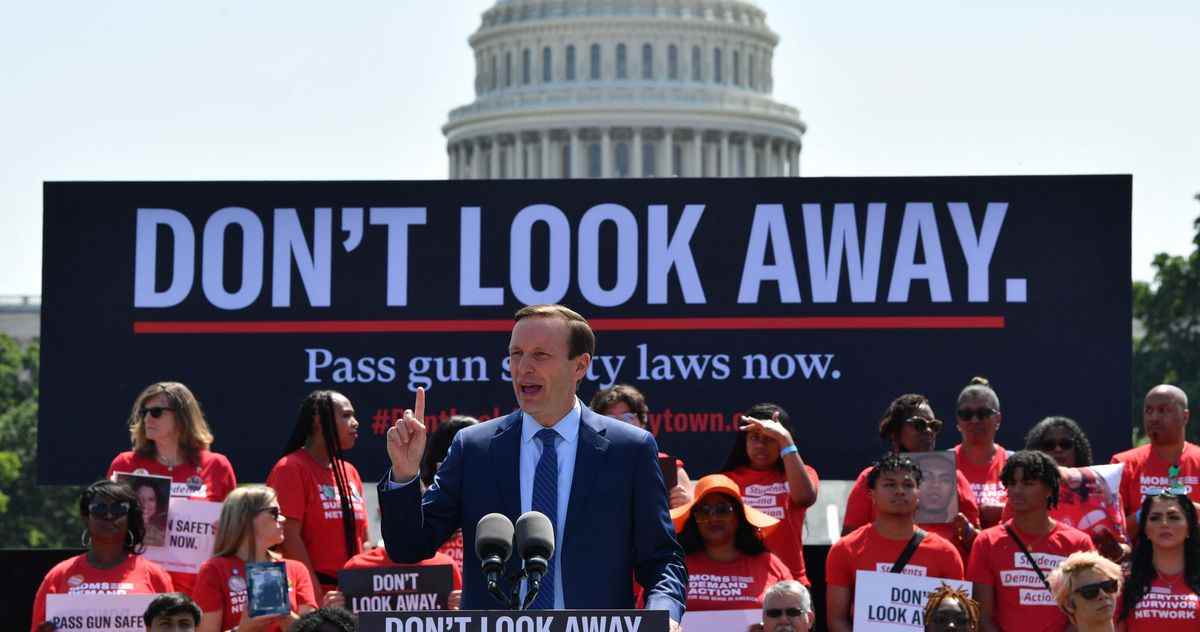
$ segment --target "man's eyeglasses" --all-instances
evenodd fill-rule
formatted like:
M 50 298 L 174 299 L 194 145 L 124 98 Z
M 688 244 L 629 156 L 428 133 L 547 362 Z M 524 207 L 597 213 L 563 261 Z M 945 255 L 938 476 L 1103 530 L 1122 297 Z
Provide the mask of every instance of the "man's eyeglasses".
M 264 508 L 258 510 L 259 513 L 269 513 L 273 519 L 278 520 L 281 514 L 279 507 L 272 506 Z
M 96 501 L 88 504 L 88 511 L 89 515 L 106 518 L 116 518 L 127 515 L 131 508 L 131 504 L 126 501 L 119 501 L 107 503 Z
M 990 418 L 999 412 L 989 407 L 982 407 L 976 409 L 962 408 L 957 410 L 957 415 L 960 420 L 969 421 L 973 419 L 981 421 Z
M 174 411 L 175 409 L 171 407 L 166 407 L 157 406 L 153 407 L 142 407 L 139 411 L 139 417 L 145 418 L 148 413 L 152 418 L 157 419 L 161 417 L 164 411 Z
M 776 608 L 764 609 L 763 612 L 764 616 L 768 618 L 778 618 L 786 614 L 787 617 L 794 617 L 801 616 L 805 611 L 799 608 L 792 607 L 790 608 Z
M 1039 449 L 1045 452 L 1049 452 L 1057 450 L 1066 451 L 1074 450 L 1075 446 L 1074 440 L 1069 438 L 1065 438 L 1057 441 L 1053 440 L 1044 440 L 1039 443 Z
M 692 511 L 697 520 L 710 520 L 714 518 L 731 516 L 734 512 L 734 506 L 729 503 L 721 503 L 706 506 L 698 505 L 694 507 Z
M 1115 594 L 1118 589 L 1118 580 L 1111 579 L 1106 581 L 1090 584 L 1077 588 L 1074 592 L 1078 593 L 1085 599 L 1090 601 L 1097 598 L 1101 590 L 1108 594 Z
M 936 434 L 940 432 L 944 424 L 941 420 L 933 419 L 928 419 L 919 416 L 915 416 L 905 420 L 904 423 L 911 426 L 919 432 L 926 432 L 927 430 Z

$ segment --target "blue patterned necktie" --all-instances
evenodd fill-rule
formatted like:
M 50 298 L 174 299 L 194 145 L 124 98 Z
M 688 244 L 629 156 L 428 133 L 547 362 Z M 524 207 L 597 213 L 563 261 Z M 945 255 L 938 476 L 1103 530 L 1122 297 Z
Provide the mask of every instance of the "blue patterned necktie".
M 559 435 L 554 429 L 544 428 L 536 433 L 535 437 L 542 441 L 542 451 L 536 468 L 532 498 L 532 510 L 540 512 L 547 516 L 556 532 L 557 518 L 557 497 L 558 467 L 555 440 Z M 555 584 L 554 564 L 552 559 L 545 574 L 541 580 L 539 592 L 531 606 L 534 609 L 545 610 L 554 608 Z

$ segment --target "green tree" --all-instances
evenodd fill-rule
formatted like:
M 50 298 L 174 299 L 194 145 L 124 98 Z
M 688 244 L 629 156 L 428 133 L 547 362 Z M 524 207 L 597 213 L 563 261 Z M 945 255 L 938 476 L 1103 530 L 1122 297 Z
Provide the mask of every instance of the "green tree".
M 36 485 L 36 439 L 37 435 L 39 348 L 36 342 L 23 347 L 6 335 L 0 334 L 0 547 L 59 547 L 78 546 L 82 526 L 77 515 L 78 487 L 62 487 L 40 486 Z
M 1155 283 L 1134 282 L 1133 287 L 1133 317 L 1142 323 L 1145 332 L 1133 339 L 1133 415 L 1135 436 L 1141 432 L 1141 408 L 1145 393 L 1157 383 L 1173 383 L 1188 393 L 1192 419 L 1188 432 L 1190 441 L 1200 443 L 1200 361 L 1200 217 L 1194 223 L 1196 234 L 1192 241 L 1196 249 L 1188 256 L 1171 256 L 1162 252 L 1154 258 Z

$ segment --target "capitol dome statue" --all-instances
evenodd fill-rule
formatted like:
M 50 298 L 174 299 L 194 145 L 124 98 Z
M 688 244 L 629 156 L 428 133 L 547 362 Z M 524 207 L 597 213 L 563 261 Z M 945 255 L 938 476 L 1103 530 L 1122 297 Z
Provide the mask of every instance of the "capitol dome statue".
M 797 176 L 804 125 L 797 109 L 772 100 L 772 56 L 779 37 L 767 27 L 765 13 L 748 0 L 501 0 L 483 14 L 481 27 L 468 39 L 475 56 L 475 101 L 451 111 L 445 127 L 451 179 Z

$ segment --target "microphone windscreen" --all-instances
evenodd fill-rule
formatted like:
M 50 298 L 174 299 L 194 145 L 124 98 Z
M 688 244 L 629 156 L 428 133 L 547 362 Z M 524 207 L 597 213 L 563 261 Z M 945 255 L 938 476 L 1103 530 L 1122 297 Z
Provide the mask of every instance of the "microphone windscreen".
M 475 550 L 480 560 L 493 555 L 499 556 L 503 560 L 507 561 L 511 554 L 514 534 L 514 525 L 505 515 L 498 513 L 490 513 L 481 518 L 477 525 L 475 541 Z
M 555 546 L 555 537 L 554 528 L 548 517 L 539 512 L 531 511 L 525 513 L 519 517 L 516 523 L 516 544 L 518 552 L 523 559 L 528 559 L 532 556 L 540 556 L 548 560 L 553 554 Z

